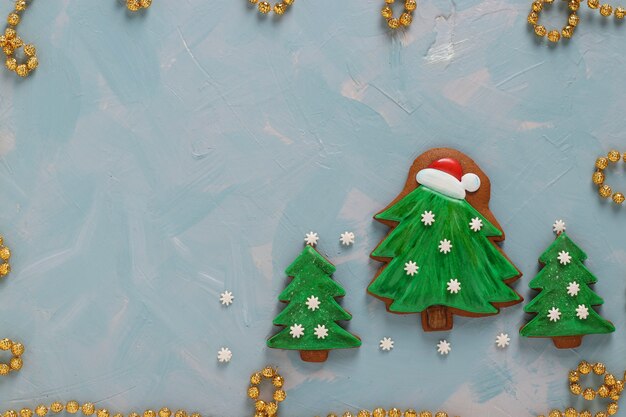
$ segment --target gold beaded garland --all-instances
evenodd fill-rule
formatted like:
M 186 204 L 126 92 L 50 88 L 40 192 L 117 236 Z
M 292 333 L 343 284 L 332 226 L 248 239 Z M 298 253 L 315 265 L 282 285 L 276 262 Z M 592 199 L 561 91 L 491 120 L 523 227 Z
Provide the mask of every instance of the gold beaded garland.
M 626 196 L 620 192 L 613 192 L 613 189 L 609 185 L 605 184 L 606 176 L 603 170 L 608 167 L 610 163 L 616 163 L 623 159 L 626 163 L 626 152 L 623 156 L 618 150 L 612 150 L 608 152 L 607 157 L 599 157 L 596 161 L 595 165 L 596 169 L 592 176 L 592 182 L 599 187 L 598 190 L 599 195 L 603 198 L 607 198 L 611 197 L 614 203 L 621 206 L 626 200 Z M 595 0 L 588 0 L 588 2 L 592 2 Z M 597 373 L 595 369 L 593 371 Z
M 16 28 L 21 21 L 20 13 L 26 9 L 27 5 L 26 0 L 16 0 L 14 6 L 14 11 L 9 14 L 7 18 L 7 27 L 3 35 L 0 35 L 0 45 L 6 57 L 5 62 L 5 67 L 9 70 L 14 72 L 21 77 L 25 77 L 29 75 L 31 71 L 37 68 L 39 64 L 36 54 L 36 48 L 31 44 L 25 44 L 17 33 Z M 26 61 L 19 64 L 14 55 L 22 47 Z M 0 269 L 0 276 L 2 272 Z
M 391 29 L 395 29 L 407 27 L 412 23 L 413 18 L 412 13 L 417 8 L 417 4 L 416 0 L 405 0 L 403 13 L 401 14 L 399 18 L 394 17 L 394 14 L 392 9 L 392 5 L 396 0 L 385 0 L 385 3 L 381 11 L 381 15 L 387 22 L 388 27 Z
M 279 2 L 274 4 L 273 6 L 267 1 L 261 0 L 263 1 L 255 0 L 247 0 L 252 5 L 256 5 L 258 10 L 262 14 L 269 14 L 272 10 L 277 15 L 283 15 L 294 2 L 296 0 L 283 0 Z

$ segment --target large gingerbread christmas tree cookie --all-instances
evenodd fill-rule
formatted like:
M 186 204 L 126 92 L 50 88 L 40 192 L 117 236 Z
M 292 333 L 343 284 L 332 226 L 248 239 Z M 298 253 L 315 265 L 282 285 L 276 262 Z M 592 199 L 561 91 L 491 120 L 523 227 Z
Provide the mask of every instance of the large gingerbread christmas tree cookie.
M 390 205 L 375 216 L 376 220 L 393 228 L 371 254 L 371 258 L 384 263 L 367 289 L 369 293 L 385 301 L 389 312 L 401 314 L 421 313 L 423 330 L 427 331 L 448 330 L 453 327 L 453 315 L 476 317 L 497 314 L 500 308 L 520 303 L 523 298 L 508 285 L 522 275 L 496 243 L 504 240 L 504 234 L 488 207 L 490 196 L 490 182 L 474 161 L 459 151 L 445 148 L 431 149 L 417 158 L 411 168 L 403 191 Z
M 361 340 L 341 327 L 337 322 L 351 319 L 351 315 L 340 306 L 335 298 L 345 296 L 345 290 L 330 277 L 335 271 L 335 267 L 331 263 L 312 247 L 307 245 L 298 257 L 285 271 L 288 276 L 293 278 L 287 286 L 279 296 L 279 300 L 288 304 L 273 321 L 275 325 L 284 326 L 284 329 L 269 339 L 266 344 L 272 348 L 299 350 L 301 359 L 308 362 L 322 362 L 327 359 L 329 350 L 336 349 L 354 348 L 361 346 Z
M 539 259 L 542 269 L 529 284 L 531 288 L 540 292 L 525 308 L 525 312 L 537 315 L 520 330 L 522 336 L 551 338 L 557 348 L 574 348 L 580 346 L 583 335 L 610 333 L 615 331 L 614 325 L 600 316 L 592 307 L 603 304 L 603 299 L 590 289 L 590 285 L 595 284 L 598 280 L 582 263 L 588 256 L 566 235 L 564 225 L 561 221 L 557 221 L 554 226 L 558 236 Z

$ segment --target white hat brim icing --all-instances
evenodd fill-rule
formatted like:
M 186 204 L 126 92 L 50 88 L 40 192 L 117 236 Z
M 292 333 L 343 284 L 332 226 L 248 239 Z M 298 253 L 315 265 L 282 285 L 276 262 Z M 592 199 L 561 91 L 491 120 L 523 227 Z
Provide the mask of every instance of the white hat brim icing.
M 461 181 L 458 180 L 453 176 L 440 170 L 430 168 L 426 168 L 419 171 L 416 176 L 416 179 L 418 183 L 441 193 L 447 196 L 458 199 L 464 199 L 466 195 L 466 191 Z

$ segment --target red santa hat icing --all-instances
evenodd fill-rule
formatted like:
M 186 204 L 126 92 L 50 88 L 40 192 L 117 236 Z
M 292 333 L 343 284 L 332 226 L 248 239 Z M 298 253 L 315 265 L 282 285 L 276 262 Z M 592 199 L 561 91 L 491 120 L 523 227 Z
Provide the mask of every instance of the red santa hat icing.
M 432 163 L 426 168 L 419 171 L 415 177 L 418 183 L 441 193 L 447 196 L 458 199 L 464 199 L 466 195 L 466 191 L 470 192 L 474 192 L 478 190 L 480 186 L 480 179 L 475 173 L 468 173 L 464 175 L 461 165 L 456 159 L 450 158 L 442 158 Z

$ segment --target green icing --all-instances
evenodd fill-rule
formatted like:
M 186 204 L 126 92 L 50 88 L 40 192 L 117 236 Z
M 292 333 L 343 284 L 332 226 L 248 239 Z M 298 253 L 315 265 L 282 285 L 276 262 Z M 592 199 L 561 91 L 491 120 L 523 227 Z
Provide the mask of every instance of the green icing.
M 429 307 L 441 305 L 472 313 L 483 314 L 493 314 L 499 312 L 491 303 L 513 303 L 522 300 L 504 281 L 517 277 L 520 271 L 503 255 L 489 238 L 502 236 L 502 232 L 491 223 L 465 200 L 451 198 L 424 186 L 420 186 L 375 218 L 399 223 L 373 252 L 371 256 L 391 259 L 368 289 L 371 294 L 393 300 L 389 308 L 391 312 L 406 313 L 422 312 Z M 405 273 L 405 262 L 414 261 L 419 267 L 418 273 L 412 276 Z M 447 291 L 448 281 L 456 279 L 461 283 L 461 289 L 457 294 Z M 422 223 L 422 213 L 430 210 L 435 216 L 435 222 L 429 226 Z M 444 254 L 439 251 L 439 242 L 444 239 L 450 240 L 452 245 L 451 252 Z M 482 222 L 482 228 L 475 232 L 470 227 L 470 221 L 478 217 Z
M 272 348 L 299 350 L 325 350 L 357 347 L 361 345 L 360 339 L 348 332 L 335 322 L 342 320 L 350 320 L 352 316 L 338 304 L 334 297 L 341 297 L 345 295 L 345 290 L 330 277 L 335 271 L 335 267 L 312 247 L 306 246 L 298 257 L 285 271 L 287 275 L 293 278 L 279 296 L 279 300 L 289 303 L 273 321 L 275 325 L 286 327 L 267 341 L 267 345 Z M 290 327 L 298 324 L 303 327 L 304 333 L 299 339 L 292 336 Z M 312 311 L 308 306 L 307 299 L 314 295 L 319 301 L 319 307 Z M 321 338 L 315 334 L 315 329 L 319 326 L 324 326 L 328 332 L 327 337 Z
M 540 261 L 544 266 L 528 286 L 541 292 L 525 306 L 526 313 L 536 313 L 535 317 L 520 330 L 521 335 L 531 337 L 548 337 L 571 336 L 608 333 L 614 332 L 615 328 L 612 323 L 602 318 L 592 307 L 603 304 L 603 299 L 591 290 L 589 285 L 597 282 L 596 277 L 581 263 L 588 257 L 565 233 L 561 233 L 544 253 L 540 256 Z M 548 312 L 553 308 L 558 308 L 561 314 L 559 321 L 549 321 Z M 565 265 L 561 264 L 558 258 L 559 252 L 568 252 L 571 257 L 571 262 Z M 577 316 L 577 309 L 581 304 L 587 307 L 589 315 L 586 319 L 582 319 Z M 568 287 L 570 283 L 577 283 L 580 288 L 577 295 L 573 296 L 568 293 Z

